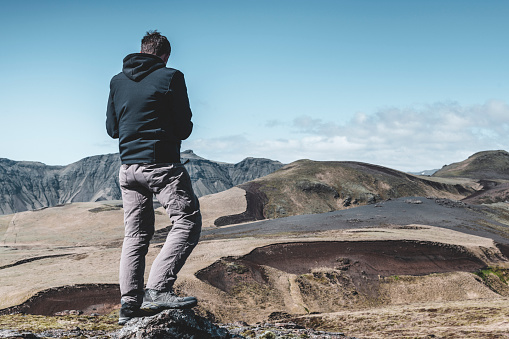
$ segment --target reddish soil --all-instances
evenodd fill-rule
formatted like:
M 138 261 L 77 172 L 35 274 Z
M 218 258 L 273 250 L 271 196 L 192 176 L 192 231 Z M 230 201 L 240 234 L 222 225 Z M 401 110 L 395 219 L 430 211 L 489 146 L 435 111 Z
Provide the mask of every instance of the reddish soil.
M 20 305 L 0 310 L 0 314 L 20 313 L 49 316 L 59 312 L 72 310 L 81 311 L 84 315 L 97 314 L 106 314 L 110 312 L 119 305 L 120 299 L 120 294 L 118 285 L 110 284 L 89 284 L 85 285 L 64 286 L 41 291 Z
M 314 242 L 277 244 L 259 248 L 246 255 L 244 259 L 259 264 L 270 266 L 289 273 L 298 274 L 308 273 L 313 269 L 323 267 L 334 267 L 345 258 L 349 258 L 351 262 L 365 263 L 366 272 L 370 271 L 374 274 L 379 274 L 384 276 L 397 275 L 422 275 L 454 271 L 474 271 L 485 266 L 483 262 L 462 247 L 428 242 L 400 241 L 364 241 L 360 242 Z
M 196 274 L 198 278 L 220 289 L 229 293 L 240 283 L 254 283 L 265 286 L 270 280 L 263 267 L 269 266 L 285 272 L 299 275 L 309 273 L 316 269 L 324 268 L 346 272 L 359 292 L 369 295 L 376 294 L 379 276 L 406 275 L 422 275 L 455 271 L 473 272 L 486 266 L 483 262 L 462 247 L 429 242 L 401 241 L 376 241 L 336 242 L 312 242 L 276 244 L 258 248 L 240 258 L 224 258 Z M 86 314 L 106 314 L 118 307 L 120 296 L 118 285 L 108 284 L 66 286 L 42 291 L 20 305 L 6 309 L 0 310 L 0 314 L 7 314 L 17 312 L 39 315 L 50 315 L 67 310 L 78 310 Z
M 258 248 L 246 255 L 237 259 L 231 258 L 224 258 L 196 274 L 198 278 L 224 291 L 229 293 L 240 283 L 250 283 L 265 284 L 268 280 L 263 265 L 272 267 L 285 272 L 298 275 L 310 273 L 315 269 L 327 268 L 346 272 L 351 278 L 358 291 L 370 295 L 375 292 L 380 276 L 385 277 L 396 275 L 423 275 L 458 271 L 475 272 L 487 265 L 462 247 L 429 242 L 401 241 L 373 241 L 335 242 L 312 242 L 276 244 Z

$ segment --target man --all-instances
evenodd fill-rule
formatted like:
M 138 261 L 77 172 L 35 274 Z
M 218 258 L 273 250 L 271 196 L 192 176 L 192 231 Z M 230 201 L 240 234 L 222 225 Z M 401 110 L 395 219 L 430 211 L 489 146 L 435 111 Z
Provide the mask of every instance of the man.
M 180 141 L 188 138 L 192 130 L 191 113 L 184 76 L 180 71 L 166 67 L 171 51 L 169 40 L 156 31 L 150 31 L 142 38 L 141 53 L 128 54 L 123 61 L 123 71 L 111 79 L 106 122 L 107 133 L 113 138 L 119 138 L 119 150 L 122 164 L 119 173 L 124 212 L 125 235 L 122 250 L 119 275 L 121 296 L 120 325 L 132 318 L 156 313 L 166 308 L 190 308 L 198 304 L 195 297 L 179 297 L 174 294 L 173 287 L 177 274 L 198 242 L 201 230 L 201 217 L 198 200 L 194 194 L 189 175 L 180 160 Z M 144 286 L 145 255 L 154 232 L 154 217 L 153 198 L 154 194 L 174 223 L 164 245 L 152 265 L 145 291 Z

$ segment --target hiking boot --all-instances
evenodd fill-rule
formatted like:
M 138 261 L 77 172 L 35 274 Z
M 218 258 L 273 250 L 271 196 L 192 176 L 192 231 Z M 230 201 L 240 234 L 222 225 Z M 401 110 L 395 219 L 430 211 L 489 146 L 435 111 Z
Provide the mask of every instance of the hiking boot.
M 194 297 L 180 297 L 175 294 L 173 290 L 165 291 L 161 291 L 150 289 L 146 289 L 144 297 L 142 307 L 146 304 L 154 304 L 158 305 L 162 309 L 180 309 L 191 308 L 197 305 L 197 299 Z
M 142 303 L 145 304 L 141 306 L 124 302 L 125 301 L 121 301 L 121 307 L 119 315 L 119 319 L 118 324 L 123 325 L 128 321 L 133 318 L 138 317 L 151 316 L 157 314 L 161 309 L 159 305 L 152 303 Z

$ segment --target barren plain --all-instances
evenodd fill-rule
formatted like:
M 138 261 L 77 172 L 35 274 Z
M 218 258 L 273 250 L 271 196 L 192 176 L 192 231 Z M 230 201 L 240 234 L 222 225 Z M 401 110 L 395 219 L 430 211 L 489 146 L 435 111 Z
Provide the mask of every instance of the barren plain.
M 509 204 L 504 200 L 507 195 L 506 178 L 480 181 L 467 177 L 416 177 L 369 164 L 345 163 L 316 163 L 301 161 L 286 167 L 273 174 L 219 193 L 200 198 L 204 223 L 200 242 L 179 275 L 176 288 L 178 293 L 194 295 L 199 299 L 197 313 L 215 322 L 226 324 L 245 322 L 253 325 L 268 322 L 291 322 L 301 326 L 333 332 L 340 332 L 355 338 L 507 338 L 509 331 Z M 118 265 L 123 234 L 123 212 L 121 201 L 76 203 L 0 216 L 0 329 L 26 329 L 37 333 L 43 331 L 42 319 L 57 319 L 46 326 L 77 326 L 92 333 L 101 324 L 109 330 L 119 329 L 115 323 L 119 306 Z M 156 210 L 156 232 L 148 254 L 147 273 L 171 226 L 162 207 Z M 426 196 L 407 195 L 413 190 Z M 253 332 L 245 331 L 245 337 L 254 337 Z
M 508 211 L 505 202 L 491 207 L 475 207 L 447 200 L 414 197 L 398 199 L 329 213 L 297 216 L 222 227 L 205 227 L 200 242 L 179 276 L 178 291 L 199 297 L 199 314 L 222 323 L 244 321 L 251 324 L 279 318 L 316 328 L 342 332 L 359 338 L 410 337 L 455 337 L 459 338 L 500 337 L 508 332 L 509 292 L 505 279 L 508 262 L 504 254 L 508 241 L 505 215 Z M 5 314 L 17 311 L 48 316 L 67 310 L 79 310 L 86 314 L 108 314 L 118 308 L 118 262 L 123 232 L 120 202 L 78 203 L 36 211 L 29 211 L 1 217 L 0 306 Z M 155 257 L 169 227 L 164 210 L 156 209 L 158 230 L 148 255 L 148 265 Z

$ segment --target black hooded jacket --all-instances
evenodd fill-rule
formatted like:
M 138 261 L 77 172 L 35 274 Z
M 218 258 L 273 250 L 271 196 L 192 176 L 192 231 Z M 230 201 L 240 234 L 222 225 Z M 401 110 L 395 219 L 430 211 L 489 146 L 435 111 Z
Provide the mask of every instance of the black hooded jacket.
M 180 71 L 166 67 L 162 59 L 152 54 L 135 53 L 124 57 L 122 72 L 113 77 L 110 83 L 110 91 L 107 109 L 106 129 L 111 138 L 119 138 L 119 147 L 122 164 L 149 163 L 180 163 L 180 142 L 190 136 L 193 126 L 191 120 L 192 114 L 190 108 L 184 76 Z

